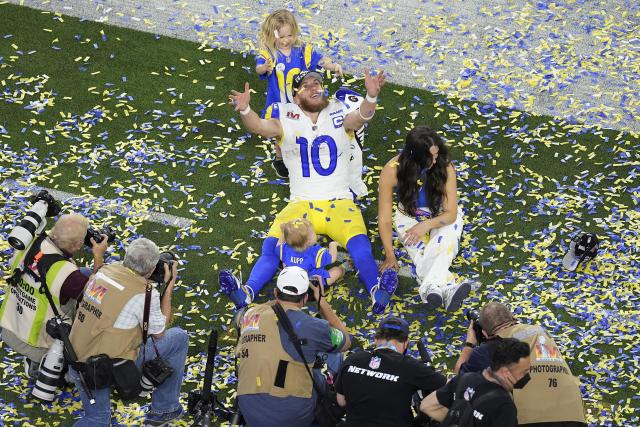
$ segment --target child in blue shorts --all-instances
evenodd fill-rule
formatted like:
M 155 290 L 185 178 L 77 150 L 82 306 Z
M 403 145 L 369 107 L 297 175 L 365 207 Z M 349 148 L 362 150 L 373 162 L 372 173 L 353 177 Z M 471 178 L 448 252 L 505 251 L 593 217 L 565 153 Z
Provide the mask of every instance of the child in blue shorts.
M 306 219 L 301 218 L 292 220 L 281 225 L 283 235 L 275 249 L 279 258 L 285 267 L 294 266 L 300 267 L 307 271 L 309 277 L 318 276 L 322 279 L 324 286 L 330 286 L 345 275 L 345 268 L 341 266 L 334 266 L 327 270 L 325 267 L 336 262 L 338 243 L 334 241 L 330 242 L 328 248 L 324 248 L 317 243 L 317 236 L 311 223 Z

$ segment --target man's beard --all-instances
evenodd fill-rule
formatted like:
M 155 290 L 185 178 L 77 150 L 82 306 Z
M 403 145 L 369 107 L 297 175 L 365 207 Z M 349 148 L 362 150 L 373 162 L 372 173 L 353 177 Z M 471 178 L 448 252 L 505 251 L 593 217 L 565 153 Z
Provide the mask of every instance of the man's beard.
M 299 104 L 303 111 L 313 113 L 317 113 L 321 111 L 329 105 L 329 97 L 323 96 L 321 102 L 316 104 L 311 103 L 310 100 L 301 98 Z

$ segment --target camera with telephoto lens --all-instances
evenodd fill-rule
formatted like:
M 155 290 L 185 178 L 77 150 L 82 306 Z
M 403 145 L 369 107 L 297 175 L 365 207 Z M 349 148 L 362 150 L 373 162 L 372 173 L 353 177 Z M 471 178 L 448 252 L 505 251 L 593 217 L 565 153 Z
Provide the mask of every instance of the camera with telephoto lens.
M 87 231 L 84 241 L 85 245 L 90 248 L 92 247 L 91 238 L 97 243 L 101 243 L 103 239 L 103 235 L 107 235 L 107 242 L 110 243 L 114 241 L 116 236 L 115 230 L 108 226 L 104 226 L 102 229 L 98 230 L 90 226 Z
M 153 388 L 158 386 L 164 382 L 167 378 L 173 374 L 174 370 L 167 362 L 166 360 L 161 357 L 157 357 L 144 363 L 142 367 L 141 386 L 142 387 L 141 396 L 145 396 L 153 390 Z
M 479 322 L 479 312 L 476 310 L 468 310 L 466 313 L 466 317 L 469 322 L 473 321 L 473 328 L 476 339 L 479 344 L 483 342 L 485 338 L 482 332 L 482 328 Z
M 153 272 L 149 279 L 154 282 L 159 283 L 164 283 L 165 272 L 164 265 L 167 264 L 171 272 L 171 263 L 177 260 L 177 256 L 174 252 L 166 251 L 161 253 L 159 259 Z
M 59 202 L 54 199 L 46 190 L 42 190 L 31 198 L 32 205 L 18 225 L 12 230 L 8 238 L 9 245 L 18 250 L 23 250 L 30 244 L 34 237 L 42 232 L 46 224 L 46 217 L 53 217 L 60 213 L 61 209 Z
M 46 322 L 45 329 L 48 335 L 55 339 L 62 340 L 63 335 L 65 336 L 69 336 L 71 328 L 70 324 L 63 322 L 58 322 L 58 318 L 51 318 Z
M 50 402 L 54 400 L 57 389 L 60 384 L 61 376 L 65 366 L 64 355 L 64 345 L 62 339 L 63 335 L 67 337 L 71 329 L 71 325 L 63 322 L 58 322 L 58 318 L 53 318 L 48 320 L 45 327 L 46 331 L 54 340 L 50 348 L 41 361 L 38 376 L 32 392 L 33 396 L 45 402 Z

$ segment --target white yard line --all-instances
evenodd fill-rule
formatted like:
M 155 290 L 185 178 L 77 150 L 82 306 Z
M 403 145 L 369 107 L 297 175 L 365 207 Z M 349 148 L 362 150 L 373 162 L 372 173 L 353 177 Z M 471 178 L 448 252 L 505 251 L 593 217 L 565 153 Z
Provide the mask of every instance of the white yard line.
M 14 180 L 8 179 L 2 182 L 2 188 L 9 188 L 37 192 L 43 189 L 48 191 L 53 197 L 60 201 L 72 206 L 79 205 L 81 202 L 89 200 L 94 203 L 96 208 L 120 215 L 124 212 L 126 216 L 142 218 L 142 219 L 160 224 L 173 226 L 179 228 L 189 228 L 195 221 L 187 218 L 151 211 L 136 211 L 130 206 L 125 205 L 121 202 L 102 198 L 96 198 L 86 195 L 79 195 L 39 186 L 29 186 L 20 184 Z
M 82 202 L 88 200 L 95 204 L 97 208 L 122 216 L 124 209 L 126 216 L 135 217 L 141 217 L 145 220 L 165 225 L 169 225 L 179 228 L 187 228 L 196 222 L 187 218 L 156 212 L 139 212 L 135 211 L 131 208 L 127 209 L 121 202 L 100 198 L 95 198 L 85 195 L 79 195 L 58 190 L 39 186 L 30 186 L 20 184 L 14 180 L 8 179 L 0 184 L 5 189 L 27 190 L 35 193 L 43 189 L 48 191 L 55 199 L 72 206 L 78 205 Z M 400 276 L 412 278 L 412 274 L 411 267 L 406 265 L 397 272 Z M 338 261 L 342 262 L 346 258 L 346 253 L 338 252 Z M 383 262 L 380 260 L 375 260 L 378 265 Z

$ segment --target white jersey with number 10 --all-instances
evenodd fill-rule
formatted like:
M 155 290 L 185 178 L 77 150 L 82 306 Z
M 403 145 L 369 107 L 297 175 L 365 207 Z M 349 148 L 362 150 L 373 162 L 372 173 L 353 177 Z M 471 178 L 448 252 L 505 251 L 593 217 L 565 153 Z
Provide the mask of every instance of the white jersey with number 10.
M 285 164 L 289 170 L 290 200 L 315 200 L 352 199 L 349 187 L 349 173 L 350 147 L 355 138 L 353 132 L 347 132 L 343 126 L 344 117 L 347 112 L 344 104 L 332 98 L 327 108 L 321 111 L 315 125 L 296 104 L 286 104 L 280 103 L 272 105 L 271 117 L 281 120 L 283 134 L 280 144 Z

